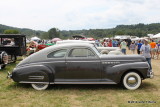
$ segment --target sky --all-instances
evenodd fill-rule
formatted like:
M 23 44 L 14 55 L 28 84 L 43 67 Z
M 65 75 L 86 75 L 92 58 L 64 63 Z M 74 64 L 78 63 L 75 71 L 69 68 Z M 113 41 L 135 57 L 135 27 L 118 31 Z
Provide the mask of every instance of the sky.
M 0 24 L 16 27 L 21 28 L 28 28 L 36 30 L 40 30 L 47 31 L 52 28 L 55 27 L 61 30 L 72 30 L 93 29 L 104 29 L 113 28 L 117 26 L 118 25 L 128 25 L 142 23 L 146 24 L 155 23 L 160 23 L 160 0 L 0 0 Z

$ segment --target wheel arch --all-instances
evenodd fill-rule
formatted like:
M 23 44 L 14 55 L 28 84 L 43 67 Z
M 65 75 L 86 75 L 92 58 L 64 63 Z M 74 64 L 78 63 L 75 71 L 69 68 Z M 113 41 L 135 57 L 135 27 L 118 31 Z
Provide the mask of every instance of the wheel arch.
M 139 74 L 143 81 L 144 77 L 143 75 L 139 70 L 135 69 L 130 69 L 126 71 L 122 74 L 120 81 L 120 84 L 122 82 L 125 75 L 130 72 L 134 72 L 138 74 Z

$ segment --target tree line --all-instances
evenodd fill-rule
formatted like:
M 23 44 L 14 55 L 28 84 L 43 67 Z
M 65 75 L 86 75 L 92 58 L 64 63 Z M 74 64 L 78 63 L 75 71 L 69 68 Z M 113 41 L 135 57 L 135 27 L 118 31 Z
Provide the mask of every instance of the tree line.
M 17 28 L 1 25 L 0 26 L 0 33 L 4 33 L 7 34 L 15 32 L 15 33 L 19 33 L 27 35 L 27 37 L 36 36 L 41 37 L 39 38 L 45 39 L 60 38 L 64 39 L 71 38 L 72 38 L 73 35 L 84 35 L 88 37 L 100 38 L 109 37 L 114 37 L 116 35 L 127 35 L 136 36 L 140 37 L 147 36 L 147 34 L 156 34 L 160 32 L 160 23 L 147 24 L 139 23 L 140 24 L 130 25 L 119 25 L 114 28 L 108 29 L 93 29 L 85 30 L 87 29 L 79 30 L 68 30 L 70 31 L 62 30 L 57 29 L 59 28 L 54 27 L 48 30 L 47 32 L 43 31 L 39 31 L 28 29 L 23 29 Z

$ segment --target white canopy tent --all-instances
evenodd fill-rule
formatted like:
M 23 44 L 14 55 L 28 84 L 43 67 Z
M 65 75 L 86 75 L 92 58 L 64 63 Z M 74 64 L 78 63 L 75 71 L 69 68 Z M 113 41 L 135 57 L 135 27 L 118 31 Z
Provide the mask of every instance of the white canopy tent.
M 160 33 L 157 34 L 152 37 L 153 38 L 160 38 Z
M 37 37 L 33 37 L 32 36 L 31 41 L 36 41 L 41 40 L 41 39 Z

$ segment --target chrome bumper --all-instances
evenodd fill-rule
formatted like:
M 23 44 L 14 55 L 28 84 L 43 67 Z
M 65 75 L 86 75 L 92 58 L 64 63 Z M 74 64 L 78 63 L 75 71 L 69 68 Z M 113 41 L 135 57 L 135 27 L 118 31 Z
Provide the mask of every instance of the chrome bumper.
M 8 79 L 12 78 L 12 74 L 8 71 L 7 79 Z
M 148 74 L 147 77 L 152 79 L 153 77 L 154 79 L 154 73 L 151 69 L 149 72 L 148 70 Z
M 152 72 L 154 71 L 150 72 L 150 78 L 154 78 L 154 72 Z

